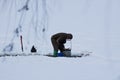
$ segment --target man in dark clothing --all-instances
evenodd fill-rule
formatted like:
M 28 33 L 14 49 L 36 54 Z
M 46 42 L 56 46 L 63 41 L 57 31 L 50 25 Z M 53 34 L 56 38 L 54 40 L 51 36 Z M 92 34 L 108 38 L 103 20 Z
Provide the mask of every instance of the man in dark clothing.
M 59 49 L 60 51 L 61 52 L 65 51 L 65 46 L 64 45 L 66 42 L 66 40 L 71 40 L 73 38 L 72 34 L 68 33 L 56 33 L 58 34 L 54 34 L 51 38 L 51 40 L 54 50 L 54 52 L 53 53 L 55 57 L 57 56 L 58 52 Z

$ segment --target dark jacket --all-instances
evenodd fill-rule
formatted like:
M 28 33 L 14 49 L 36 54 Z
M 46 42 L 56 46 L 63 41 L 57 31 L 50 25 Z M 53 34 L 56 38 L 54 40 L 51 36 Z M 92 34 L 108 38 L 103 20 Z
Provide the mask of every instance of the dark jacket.
M 67 33 L 58 33 L 54 35 L 53 34 L 52 39 L 53 39 L 57 41 L 57 43 L 63 44 L 66 43 L 67 35 Z

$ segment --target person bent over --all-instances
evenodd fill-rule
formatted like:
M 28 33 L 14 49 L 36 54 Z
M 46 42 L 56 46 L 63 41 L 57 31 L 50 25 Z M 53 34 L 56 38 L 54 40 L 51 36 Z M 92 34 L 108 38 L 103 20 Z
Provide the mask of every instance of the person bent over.
M 71 40 L 73 37 L 74 36 L 70 33 L 57 33 L 53 35 L 52 34 L 51 40 L 54 51 L 53 53 L 54 57 L 58 57 L 57 56 L 59 49 L 61 53 L 64 51 L 65 51 L 65 46 L 64 45 L 66 42 L 66 40 Z

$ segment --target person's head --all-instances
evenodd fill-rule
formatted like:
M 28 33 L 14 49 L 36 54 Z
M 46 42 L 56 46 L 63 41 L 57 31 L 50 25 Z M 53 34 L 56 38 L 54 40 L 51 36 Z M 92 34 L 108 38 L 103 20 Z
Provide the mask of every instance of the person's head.
M 67 39 L 72 39 L 73 37 L 73 35 L 69 33 L 67 35 Z

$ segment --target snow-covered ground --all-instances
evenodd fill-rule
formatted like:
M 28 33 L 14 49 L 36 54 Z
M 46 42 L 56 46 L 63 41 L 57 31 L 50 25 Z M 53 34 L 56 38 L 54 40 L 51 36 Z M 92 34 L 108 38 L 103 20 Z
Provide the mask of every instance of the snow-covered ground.
M 7 57 L 0 57 L 0 80 L 120 80 L 120 49 L 119 51 L 120 45 L 120 18 L 120 0 L 18 0 L 20 1 L 14 0 L 0 0 L 0 54 L 3 54 L 4 47 L 9 46 L 6 51 L 11 49 L 9 48 L 13 48 L 11 53 L 21 53 L 21 48 L 19 36 L 22 35 L 23 37 L 23 41 L 24 53 L 29 53 L 32 45 L 36 45 L 35 46 L 40 54 L 52 53 L 52 46 L 50 40 L 51 35 L 58 32 L 69 32 L 73 34 L 72 47 L 72 54 L 81 52 L 88 51 L 92 52 L 90 56 L 79 58 L 68 58 L 62 57 L 54 58 L 43 56 L 23 56 L 11 57 L 13 56 Z M 20 11 L 26 2 L 28 5 L 29 10 L 25 11 L 24 9 Z
M 65 79 L 72 80 L 120 80 L 120 61 L 109 60 L 105 60 L 105 59 L 94 56 L 85 57 L 81 58 L 66 58 L 62 57 L 54 58 L 42 56 L 27 56 L 25 57 L 19 56 L 17 57 L 6 57 L 0 58 L 0 80 L 67 80 Z

